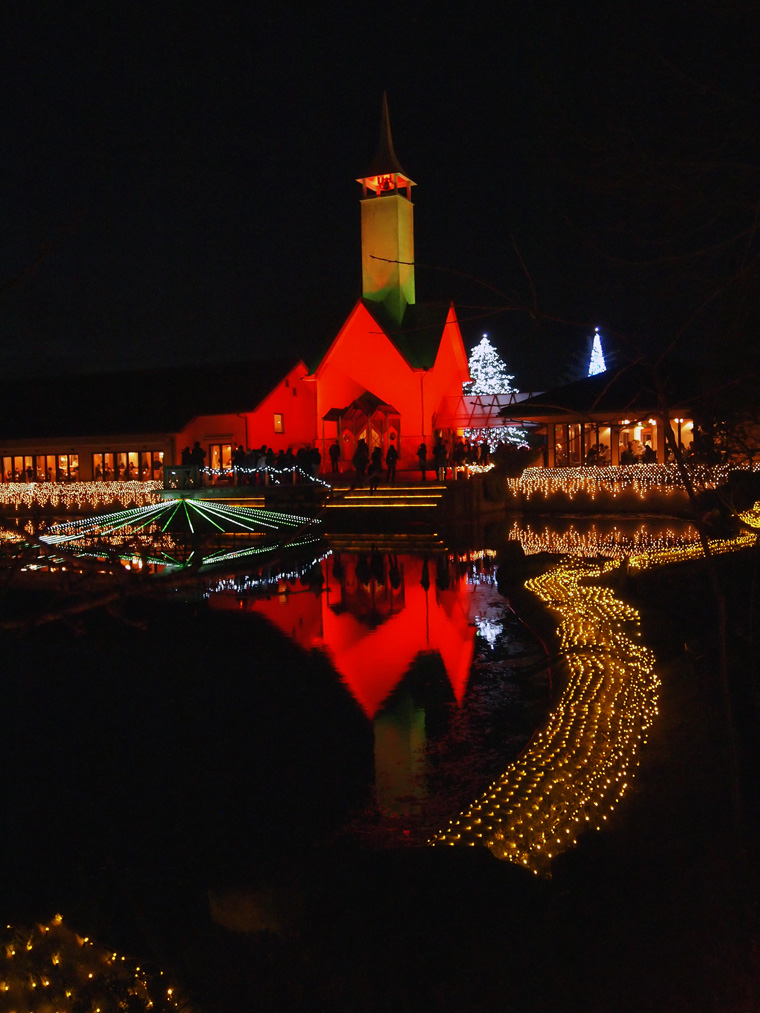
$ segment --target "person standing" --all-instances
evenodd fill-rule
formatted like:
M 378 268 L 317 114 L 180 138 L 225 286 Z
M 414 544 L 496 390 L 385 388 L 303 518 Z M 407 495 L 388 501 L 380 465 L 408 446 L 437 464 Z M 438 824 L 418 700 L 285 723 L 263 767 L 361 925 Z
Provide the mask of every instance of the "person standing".
M 203 472 L 206 454 L 204 449 L 201 447 L 200 442 L 196 440 L 191 451 L 191 464 L 197 468 L 196 486 L 203 486 Z
M 358 443 L 352 459 L 355 471 L 355 475 L 350 488 L 355 488 L 363 483 L 369 460 L 369 451 L 365 440 L 362 436 Z
M 394 444 L 391 442 L 386 454 L 386 463 L 387 469 L 386 478 L 386 482 L 391 485 L 395 483 L 395 478 L 396 466 L 398 458 L 398 453 Z
M 331 470 L 332 474 L 339 474 L 340 447 L 336 439 L 329 448 L 329 455 L 331 463 Z
M 427 447 L 424 441 L 418 447 L 417 453 L 421 475 L 421 479 L 424 483 L 426 481 L 427 459 Z
M 265 485 L 269 485 L 272 479 L 273 473 L 276 467 L 276 456 L 273 447 L 267 447 L 265 457 L 265 471 L 264 475 L 265 481 Z
M 234 481 L 235 485 L 239 486 L 243 484 L 243 474 L 247 461 L 246 453 L 242 445 L 238 445 L 232 455 L 232 460 L 234 476 Z
M 463 441 L 459 439 L 454 448 L 452 453 L 453 467 L 453 477 L 455 480 L 459 477 L 459 473 L 464 471 L 464 468 L 466 456 L 466 449 Z
M 448 450 L 442 438 L 439 438 L 434 448 L 434 462 L 437 475 L 439 481 L 444 481 L 446 477 L 446 471 L 448 460 Z
M 311 474 L 314 479 L 318 479 L 321 463 L 321 454 L 316 443 L 310 448 L 309 457 Z
M 375 447 L 371 456 L 367 473 L 370 493 L 374 494 L 377 490 L 382 468 L 382 460 L 380 447 Z

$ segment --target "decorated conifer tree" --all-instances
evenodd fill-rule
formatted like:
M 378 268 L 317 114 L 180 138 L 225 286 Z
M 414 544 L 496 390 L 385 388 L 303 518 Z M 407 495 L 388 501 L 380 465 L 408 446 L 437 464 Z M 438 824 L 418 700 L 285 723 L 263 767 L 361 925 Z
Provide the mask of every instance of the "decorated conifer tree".
M 514 375 L 508 374 L 506 365 L 484 333 L 479 344 L 472 349 L 469 359 L 469 368 L 472 381 L 464 385 L 466 394 L 512 393 L 514 389 L 509 382 L 514 379 Z
M 462 386 L 465 394 L 507 394 L 515 392 L 515 388 L 510 385 L 515 376 L 508 373 L 507 366 L 490 341 L 484 333 L 479 344 L 473 347 L 469 359 L 469 369 L 472 380 Z M 523 430 L 508 426 L 481 428 L 466 428 L 463 435 L 475 443 L 487 442 L 492 450 L 500 443 L 509 443 L 519 446 L 525 446 L 527 433 Z
M 591 353 L 588 371 L 588 377 L 606 371 L 606 364 L 602 348 L 601 337 L 597 326 L 594 333 Z

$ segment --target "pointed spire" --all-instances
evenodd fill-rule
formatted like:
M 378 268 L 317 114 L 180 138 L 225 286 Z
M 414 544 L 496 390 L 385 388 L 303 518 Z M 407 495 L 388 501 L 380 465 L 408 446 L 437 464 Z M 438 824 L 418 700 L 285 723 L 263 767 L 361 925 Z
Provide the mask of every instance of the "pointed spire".
M 359 179 L 363 189 L 361 201 L 362 288 L 364 299 L 383 304 L 398 325 L 402 322 L 407 306 L 415 304 L 413 204 L 411 198 L 412 181 L 400 166 L 393 147 L 388 114 L 387 98 L 384 93 L 383 97 L 379 146 L 368 174 Z
M 410 198 L 410 188 L 415 184 L 400 165 L 394 149 L 390 125 L 386 92 L 384 92 L 382 102 L 380 131 L 377 151 L 366 173 L 356 181 L 363 183 L 364 191 L 370 190 L 379 195 L 383 192 L 395 191 L 403 187 L 407 189 L 407 194 Z

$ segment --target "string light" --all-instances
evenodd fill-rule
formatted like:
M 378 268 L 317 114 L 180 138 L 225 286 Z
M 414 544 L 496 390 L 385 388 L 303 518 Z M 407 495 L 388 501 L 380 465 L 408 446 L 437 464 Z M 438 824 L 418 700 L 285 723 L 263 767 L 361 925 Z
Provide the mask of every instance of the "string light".
M 654 531 L 650 522 L 632 530 L 623 530 L 616 525 L 605 531 L 599 530 L 593 522 L 587 530 L 581 532 L 573 524 L 565 532 L 559 532 L 547 525 L 541 530 L 534 529 L 532 525 L 515 521 L 508 533 L 508 539 L 520 543 L 526 555 L 545 553 L 568 555 L 585 558 L 605 557 L 612 559 L 621 559 L 635 553 L 663 551 L 697 543 L 700 537 L 695 527 L 685 523 L 680 531 L 676 531 L 669 526 L 659 531 Z
M 593 336 L 592 347 L 588 370 L 588 376 L 596 375 L 606 371 L 606 365 L 602 347 L 601 338 L 599 331 L 599 327 L 595 327 L 595 332 Z
M 639 762 L 640 749 L 657 714 L 659 684 L 653 652 L 640 642 L 639 613 L 607 588 L 590 582 L 611 572 L 618 563 L 609 559 L 592 566 L 570 557 L 525 584 L 559 617 L 558 638 L 568 671 L 567 685 L 541 730 L 520 757 L 471 806 L 430 839 L 430 845 L 484 845 L 498 857 L 522 865 L 536 874 L 549 874 L 552 858 L 577 843 L 577 836 L 583 829 L 600 829 L 628 790 Z M 701 543 L 688 543 L 631 555 L 628 566 L 637 570 L 702 556 Z M 710 542 L 712 552 L 734 551 L 756 543 L 757 535 L 749 531 L 733 539 Z M 753 526 L 760 528 L 760 503 L 747 513 Z
M 232 505 L 205 500 L 183 499 L 163 500 L 146 506 L 70 520 L 52 526 L 39 540 L 45 545 L 64 548 L 71 555 L 118 559 L 128 568 L 141 568 L 145 562 L 168 568 L 186 567 L 192 562 L 197 546 L 184 562 L 175 557 L 182 554 L 182 530 L 194 535 L 200 521 L 220 535 L 231 535 L 244 537 L 244 544 L 206 550 L 200 562 L 195 558 L 195 565 L 204 567 L 286 548 L 290 551 L 319 543 L 321 539 L 317 531 L 322 520 L 286 512 Z M 43 563 L 48 568 L 57 561 L 46 556 Z M 26 568 L 33 569 L 40 565 L 32 561 Z M 301 529 L 306 533 L 300 537 L 293 537 Z
M 484 549 L 482 550 L 472 550 L 457 556 L 457 561 L 464 569 L 464 573 L 467 583 L 474 586 L 481 585 L 487 585 L 496 586 L 497 580 L 495 565 L 497 554 L 494 549 Z
M 85 536 L 106 537 L 118 532 L 132 534 L 142 531 L 166 531 L 176 518 L 186 520 L 191 533 L 195 530 L 192 518 L 208 520 L 219 532 L 252 534 L 264 531 L 278 533 L 285 529 L 320 524 L 319 519 L 284 512 L 191 499 L 161 500 L 156 504 L 62 522 L 53 526 L 41 537 L 41 541 L 52 545 L 80 540 Z
M 615 495 L 629 491 L 644 499 L 647 494 L 655 492 L 667 494 L 684 491 L 679 468 L 674 464 L 640 464 L 630 465 L 589 467 L 585 466 L 553 468 L 540 468 L 534 467 L 526 469 L 519 478 L 509 479 L 508 485 L 512 493 L 521 494 L 529 498 L 537 493 L 548 496 L 561 492 L 571 498 L 579 494 L 586 494 L 593 497 L 603 492 Z M 716 465 L 688 464 L 687 471 L 695 487 L 703 489 L 714 489 L 724 484 L 731 472 L 738 470 L 735 464 L 724 463 Z M 760 470 L 760 465 L 755 465 L 752 470 Z
M 60 914 L 47 925 L 38 924 L 32 929 L 7 927 L 10 934 L 0 955 L 0 990 L 3 994 L 2 1006 L 3 1010 L 52 1011 L 67 1013 L 86 1009 L 94 1012 L 119 1008 L 166 1013 L 179 1010 L 190 1013 L 191 1008 L 174 984 L 168 986 L 162 971 L 150 972 L 115 952 L 77 935 L 64 924 Z
M 760 528 L 760 501 L 758 501 L 749 509 L 739 514 L 740 519 L 748 526 L 754 528 Z
M 114 481 L 57 483 L 53 482 L 33 483 L 0 483 L 0 507 L 11 507 L 29 509 L 37 508 L 59 510 L 93 510 L 118 504 L 140 506 L 159 501 L 163 486 L 161 482 L 152 480 L 143 482 Z
M 233 592 L 238 595 L 261 592 L 276 587 L 283 591 L 287 591 L 289 582 L 298 580 L 319 565 L 332 554 L 330 549 L 288 570 L 281 570 L 267 574 L 248 574 L 221 578 L 209 586 L 204 595 L 209 597 L 215 594 L 221 594 Z
M 297 464 L 287 468 L 278 468 L 274 466 L 264 466 L 260 468 L 238 467 L 234 469 L 204 467 L 201 471 L 204 476 L 213 479 L 228 479 L 235 473 L 241 476 L 246 476 L 250 479 L 262 474 L 267 475 L 269 481 L 277 484 L 294 485 L 297 477 L 298 484 L 309 484 L 316 485 L 329 489 L 333 488 L 328 482 L 310 472 L 305 471 Z
M 468 362 L 468 368 L 472 380 L 463 385 L 463 393 L 468 394 L 514 394 L 516 390 L 510 385 L 515 376 L 508 373 L 506 364 L 501 358 L 487 336 L 484 332 L 478 345 L 472 347 Z M 503 424 L 499 426 L 465 427 L 462 435 L 472 443 L 487 443 L 491 452 L 502 443 L 510 444 L 520 447 L 528 446 L 526 430 Z M 475 471 L 471 465 L 470 471 Z
M 476 444 L 487 443 L 490 452 L 494 452 L 501 444 L 508 444 L 520 448 L 525 448 L 529 447 L 527 430 L 510 425 L 503 424 L 498 426 L 474 427 L 465 427 L 461 434 L 472 443 Z

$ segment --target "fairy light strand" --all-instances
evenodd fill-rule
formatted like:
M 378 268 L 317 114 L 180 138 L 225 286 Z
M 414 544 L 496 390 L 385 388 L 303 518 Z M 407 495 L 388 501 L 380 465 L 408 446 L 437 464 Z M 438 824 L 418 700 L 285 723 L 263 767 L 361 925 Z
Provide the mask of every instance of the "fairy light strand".
M 615 596 L 612 589 L 590 582 L 611 572 L 619 564 L 607 559 L 593 566 L 570 557 L 526 584 L 559 618 L 558 636 L 569 674 L 566 687 L 547 720 L 525 751 L 471 806 L 430 839 L 430 845 L 483 845 L 498 857 L 530 869 L 535 874 L 549 874 L 553 857 L 576 844 L 579 833 L 586 829 L 601 829 L 629 788 L 639 764 L 639 753 L 657 713 L 659 683 L 652 651 L 640 642 L 639 612 Z M 658 548 L 630 556 L 629 568 L 639 570 L 702 556 L 700 543 Z M 754 545 L 758 537 L 752 530 L 729 540 L 711 542 L 711 550 L 720 554 Z M 760 510 L 752 511 L 748 523 L 760 527 Z
M 37 924 L 32 929 L 7 926 L 4 942 L 0 946 L 0 1008 L 10 1011 L 72 1013 L 81 1009 L 99 1013 L 118 1008 L 150 1011 L 154 1013 L 191 1013 L 191 1007 L 176 985 L 170 982 L 161 970 L 148 970 L 132 959 L 106 948 L 87 937 L 81 937 L 66 926 L 59 913 L 47 924 Z
M 615 466 L 543 468 L 534 467 L 525 469 L 521 476 L 506 480 L 512 494 L 523 494 L 527 499 L 537 494 L 548 496 L 560 493 L 572 498 L 579 494 L 594 496 L 603 493 L 618 495 L 625 492 L 631 492 L 643 500 L 650 493 L 672 494 L 684 490 L 681 474 L 676 464 L 635 464 Z M 702 489 L 714 489 L 724 484 L 731 472 L 739 470 L 735 464 L 726 463 L 717 465 L 688 464 L 687 471 L 695 487 Z M 760 465 L 755 465 L 752 470 L 760 470 Z

